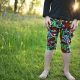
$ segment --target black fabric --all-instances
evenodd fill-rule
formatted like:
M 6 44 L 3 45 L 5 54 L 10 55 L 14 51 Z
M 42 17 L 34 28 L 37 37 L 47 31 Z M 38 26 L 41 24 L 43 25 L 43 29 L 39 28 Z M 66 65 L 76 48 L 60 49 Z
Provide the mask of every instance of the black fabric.
M 75 14 L 74 18 L 80 20 L 80 2 L 79 5 L 76 11 L 75 10 Z
M 71 20 L 76 19 L 80 20 L 80 8 L 78 8 L 75 12 L 73 7 L 75 3 L 75 0 L 45 0 L 44 5 L 43 13 L 43 17 L 47 16 L 59 18 L 64 19 Z

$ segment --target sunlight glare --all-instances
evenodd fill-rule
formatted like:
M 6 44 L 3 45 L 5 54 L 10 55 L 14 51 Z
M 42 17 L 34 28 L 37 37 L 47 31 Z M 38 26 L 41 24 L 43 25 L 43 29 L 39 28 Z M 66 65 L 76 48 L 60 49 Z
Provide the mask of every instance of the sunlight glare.
M 27 11 L 27 9 L 25 7 L 23 10 L 24 15 Z
M 39 7 L 38 7 L 36 11 L 38 13 L 39 13 L 41 16 L 43 12 L 43 8 Z
M 74 6 L 74 10 L 76 10 L 78 8 L 78 4 L 77 2 Z

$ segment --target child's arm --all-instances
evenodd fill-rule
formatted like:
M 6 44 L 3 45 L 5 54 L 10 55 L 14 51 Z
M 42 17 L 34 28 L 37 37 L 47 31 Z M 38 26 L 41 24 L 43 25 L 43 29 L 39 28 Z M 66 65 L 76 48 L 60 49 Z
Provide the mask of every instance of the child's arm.
M 75 6 L 77 3 L 77 9 L 76 7 L 74 14 L 75 12 L 74 16 L 74 19 L 80 20 L 80 0 L 75 0 Z
M 45 0 L 44 5 L 43 13 L 43 17 L 45 17 L 45 25 L 47 29 L 49 29 L 49 25 L 51 25 L 50 16 L 49 18 L 50 7 L 52 0 Z
M 52 0 L 45 0 L 44 4 L 43 13 L 43 17 L 48 16 L 49 16 L 50 8 L 50 7 Z

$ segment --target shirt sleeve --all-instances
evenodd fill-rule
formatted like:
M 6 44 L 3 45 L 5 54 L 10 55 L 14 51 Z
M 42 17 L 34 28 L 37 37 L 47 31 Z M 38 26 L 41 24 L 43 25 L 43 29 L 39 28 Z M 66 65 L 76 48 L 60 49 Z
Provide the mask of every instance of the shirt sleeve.
M 49 16 L 50 8 L 50 7 L 52 0 L 45 0 L 44 3 L 43 13 L 43 17 L 48 16 Z
M 78 7 L 75 12 L 74 19 L 80 20 L 80 1 L 78 0 L 74 0 L 77 1 L 78 5 Z
M 80 20 L 80 8 L 78 9 L 77 9 L 74 15 L 74 19 Z

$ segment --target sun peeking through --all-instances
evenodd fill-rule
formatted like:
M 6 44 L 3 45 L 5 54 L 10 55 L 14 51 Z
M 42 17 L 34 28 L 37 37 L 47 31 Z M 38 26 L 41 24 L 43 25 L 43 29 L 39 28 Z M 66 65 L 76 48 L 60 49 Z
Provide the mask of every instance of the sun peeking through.
M 76 3 L 74 6 L 74 10 L 78 9 L 79 5 L 79 3 Z

